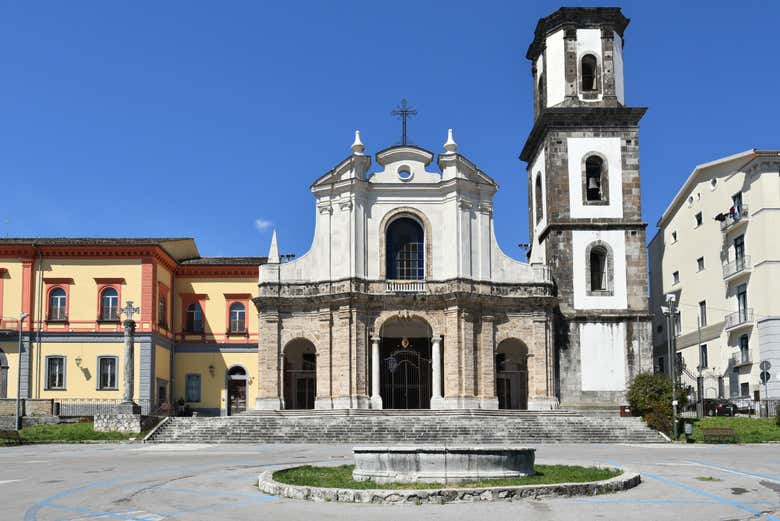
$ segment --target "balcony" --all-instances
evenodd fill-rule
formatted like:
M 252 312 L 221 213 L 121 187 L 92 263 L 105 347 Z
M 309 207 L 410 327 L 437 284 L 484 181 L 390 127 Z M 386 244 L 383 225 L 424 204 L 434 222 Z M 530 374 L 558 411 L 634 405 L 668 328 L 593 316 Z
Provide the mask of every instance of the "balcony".
M 386 280 L 386 293 L 426 293 L 426 284 L 424 280 Z
M 728 314 L 725 318 L 725 330 L 729 331 L 752 326 L 753 320 L 753 308 L 747 308 L 739 311 Z
M 750 273 L 751 267 L 751 261 L 750 256 L 743 256 L 729 262 L 723 263 L 723 279 L 728 280 L 737 276 L 737 275 Z
M 736 213 L 732 215 L 726 215 L 724 220 L 720 222 L 721 227 L 721 231 L 725 234 L 735 229 L 748 222 L 749 218 L 748 205 L 743 205 L 737 209 Z
M 752 364 L 752 360 L 748 351 L 744 353 L 735 353 L 731 355 L 731 363 L 732 367 L 739 367 Z

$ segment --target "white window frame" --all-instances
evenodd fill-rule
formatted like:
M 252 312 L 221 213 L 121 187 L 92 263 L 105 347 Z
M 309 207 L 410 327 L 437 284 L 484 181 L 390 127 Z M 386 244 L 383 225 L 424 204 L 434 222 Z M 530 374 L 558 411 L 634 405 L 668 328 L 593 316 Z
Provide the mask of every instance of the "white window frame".
M 102 355 L 97 357 L 97 372 L 97 390 L 106 390 L 113 391 L 118 390 L 118 356 L 110 355 Z M 113 374 L 114 386 L 102 386 L 102 369 L 101 364 L 103 360 L 108 360 L 111 359 L 114 361 L 114 376 Z
M 67 357 L 63 355 L 47 355 L 45 358 L 45 381 L 44 390 L 67 390 Z M 50 386 L 50 361 L 53 359 L 61 359 L 62 361 L 61 386 Z

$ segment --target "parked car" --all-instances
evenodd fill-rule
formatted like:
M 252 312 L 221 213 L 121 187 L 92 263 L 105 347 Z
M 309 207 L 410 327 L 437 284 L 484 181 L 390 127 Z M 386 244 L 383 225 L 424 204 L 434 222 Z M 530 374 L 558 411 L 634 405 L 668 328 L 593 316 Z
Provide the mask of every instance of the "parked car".
M 737 413 L 738 409 L 737 405 L 728 400 L 722 399 L 704 399 L 704 414 L 707 416 L 733 416 Z

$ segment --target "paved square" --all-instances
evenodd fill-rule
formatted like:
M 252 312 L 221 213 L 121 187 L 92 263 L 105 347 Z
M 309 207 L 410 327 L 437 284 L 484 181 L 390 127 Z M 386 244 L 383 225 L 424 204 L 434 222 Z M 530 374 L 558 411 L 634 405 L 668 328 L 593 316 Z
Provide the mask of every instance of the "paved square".
M 630 491 L 609 496 L 471 504 L 408 506 L 359 505 L 294 501 L 263 495 L 254 487 L 259 470 L 290 464 L 351 462 L 351 446 L 314 445 L 121 445 L 47 445 L 0 448 L 0 497 L 2 501 L 2 519 L 31 521 L 116 519 L 141 521 L 172 520 L 256 519 L 271 520 L 317 519 L 321 520 L 370 519 L 472 520 L 490 516 L 491 521 L 514 519 L 557 520 L 740 520 L 755 519 L 780 520 L 780 445 L 728 446 L 674 445 L 537 445 L 537 462 L 578 464 L 599 463 L 617 465 L 641 471 L 644 483 Z

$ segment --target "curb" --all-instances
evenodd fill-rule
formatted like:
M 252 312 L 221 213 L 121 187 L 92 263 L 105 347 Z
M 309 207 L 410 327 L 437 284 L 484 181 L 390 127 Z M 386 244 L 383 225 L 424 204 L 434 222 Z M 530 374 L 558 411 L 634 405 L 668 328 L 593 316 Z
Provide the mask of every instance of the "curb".
M 286 468 L 282 468 L 272 471 L 265 471 L 259 475 L 258 486 L 262 493 L 288 498 L 321 502 L 365 503 L 378 504 L 438 504 L 489 501 L 513 501 L 554 497 L 590 496 L 623 491 L 635 487 L 641 483 L 641 476 L 635 472 L 624 471 L 621 475 L 607 480 L 579 483 L 566 483 L 535 485 L 473 488 L 452 488 L 409 490 L 365 489 L 344 489 L 289 485 L 273 480 L 273 473 Z

